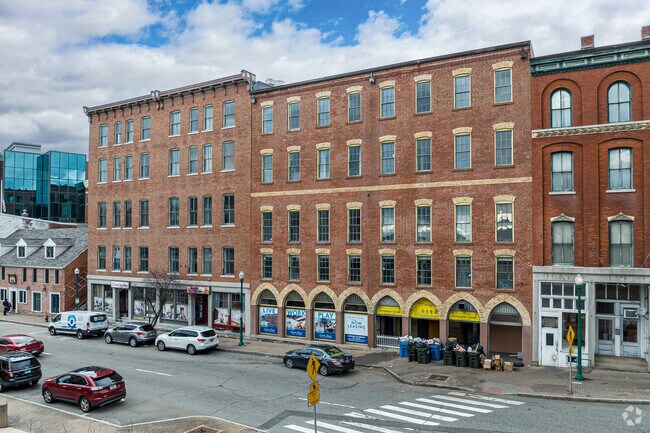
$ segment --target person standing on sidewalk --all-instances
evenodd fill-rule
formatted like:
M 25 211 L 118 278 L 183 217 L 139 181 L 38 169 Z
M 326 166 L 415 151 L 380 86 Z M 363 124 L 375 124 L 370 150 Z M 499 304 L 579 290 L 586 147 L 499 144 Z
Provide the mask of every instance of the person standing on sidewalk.
M 3 302 L 4 311 L 3 315 L 5 315 L 6 316 L 8 311 L 10 307 L 8 306 L 10 305 L 8 300 L 5 298 Z

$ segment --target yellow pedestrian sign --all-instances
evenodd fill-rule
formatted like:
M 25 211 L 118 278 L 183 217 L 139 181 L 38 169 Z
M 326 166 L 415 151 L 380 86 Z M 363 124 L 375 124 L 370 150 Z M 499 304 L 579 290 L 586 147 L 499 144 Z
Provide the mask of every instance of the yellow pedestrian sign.
M 571 347 L 572 344 L 573 346 L 574 336 L 575 338 L 575 333 L 571 325 L 569 325 L 569 328 L 566 337 L 567 341 Z
M 315 381 L 310 384 L 310 393 L 315 391 L 318 390 L 319 390 L 319 382 L 317 381 Z
M 309 393 L 308 394 L 308 407 L 314 406 L 318 403 L 320 402 L 320 391 L 321 390 L 317 389 L 316 390 Z
M 574 353 L 574 349 L 573 346 L 570 346 L 569 349 L 569 355 L 572 355 Z
M 312 354 L 307 365 L 307 373 L 309 377 L 310 377 L 312 381 L 315 381 L 320 367 L 320 363 L 314 354 L 312 352 Z

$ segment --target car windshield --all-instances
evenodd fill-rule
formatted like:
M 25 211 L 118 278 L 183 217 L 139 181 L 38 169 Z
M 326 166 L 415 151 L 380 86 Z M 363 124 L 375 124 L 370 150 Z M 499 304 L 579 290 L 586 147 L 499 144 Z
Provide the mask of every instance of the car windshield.
M 143 331 L 147 332 L 152 331 L 154 330 L 153 326 L 149 324 L 144 324 L 146 325 L 141 325 L 140 328 Z
M 95 385 L 99 387 L 104 387 L 109 386 L 122 381 L 123 380 L 122 376 L 117 373 L 111 373 L 113 374 L 99 378 L 94 379 Z
M 202 331 L 201 334 L 204 337 L 214 337 L 216 334 L 217 333 L 213 330 L 208 330 L 206 331 Z
M 107 320 L 107 316 L 105 314 L 102 314 L 98 315 L 94 315 L 90 317 L 90 321 L 93 322 L 100 322 L 105 321 Z
M 30 342 L 36 341 L 32 338 L 27 336 L 22 336 L 18 337 L 11 337 L 11 341 L 12 339 L 14 343 L 18 345 L 27 344 L 32 343 Z
M 12 364 L 13 370 L 20 370 L 38 366 L 38 362 L 37 360 L 33 358 L 28 358 L 30 359 L 25 359 L 17 361 L 13 361 Z
M 330 347 L 326 349 L 325 350 L 325 351 L 329 356 L 334 357 L 340 357 L 344 356 L 344 352 L 343 352 L 339 349 L 335 347 Z

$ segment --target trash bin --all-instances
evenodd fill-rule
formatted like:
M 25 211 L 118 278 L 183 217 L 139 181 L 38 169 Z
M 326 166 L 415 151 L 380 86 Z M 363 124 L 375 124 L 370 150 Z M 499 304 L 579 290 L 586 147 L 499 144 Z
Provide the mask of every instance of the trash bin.
M 464 352 L 456 351 L 456 364 L 455 362 L 456 367 L 467 367 L 468 365 L 468 361 L 467 352 Z
M 449 366 L 454 366 L 455 364 L 455 351 L 451 350 L 444 350 L 443 353 L 443 359 L 444 365 Z
M 468 352 L 467 354 L 469 367 L 472 368 L 480 368 L 482 367 L 480 359 L 480 354 L 477 352 Z
M 417 355 L 417 363 L 423 364 L 427 364 L 430 363 L 431 358 L 430 357 L 430 350 L 428 346 L 426 347 L 418 348 L 416 349 Z
M 410 345 L 407 347 L 409 362 L 418 360 L 416 358 L 416 350 L 415 346 L 411 345 Z
M 408 341 L 400 341 L 399 344 L 399 353 L 400 357 L 408 357 L 408 348 L 409 344 Z
M 441 346 L 438 344 L 434 344 L 429 346 L 431 353 L 431 360 L 434 361 L 438 361 L 442 359 Z

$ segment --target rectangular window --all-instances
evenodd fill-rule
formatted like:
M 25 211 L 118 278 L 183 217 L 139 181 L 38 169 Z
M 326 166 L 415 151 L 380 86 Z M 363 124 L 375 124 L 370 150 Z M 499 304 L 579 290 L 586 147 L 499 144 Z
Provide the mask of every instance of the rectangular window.
M 203 199 L 203 217 L 202 222 L 203 226 L 212 226 L 212 196 L 204 196 Z
M 189 247 L 188 250 L 188 274 L 197 274 L 198 272 L 198 249 L 195 247 Z
M 288 212 L 289 225 L 288 242 L 300 242 L 300 211 L 297 210 Z
M 117 145 L 122 144 L 123 125 L 122 122 L 116 122 L 114 126 L 114 144 Z
M 33 292 L 32 295 L 32 311 L 36 312 L 40 312 L 42 308 L 41 303 L 41 298 L 42 294 L 38 292 Z
M 38 269 L 34 268 L 32 270 L 32 280 L 34 283 L 37 282 L 37 270 Z M 104 263 L 104 267 L 105 269 L 105 265 Z M 105 250 L 104 253 L 105 255 Z
M 454 137 L 455 147 L 455 160 L 454 158 L 455 165 L 454 169 L 467 169 L 471 168 L 471 137 L 468 133 L 463 135 L 457 135 Z
M 206 105 L 203 110 L 204 112 L 204 121 L 203 130 L 206 131 L 211 131 L 213 128 L 213 106 L 211 105 Z
M 127 120 L 126 123 L 126 143 L 132 143 L 134 139 L 134 124 L 133 120 Z
M 288 152 L 288 161 L 289 181 L 296 181 L 300 180 L 300 152 L 298 151 Z
M 463 75 L 461 76 L 457 76 L 454 78 L 455 100 L 454 108 L 464 108 L 470 106 L 470 75 Z
M 381 89 L 381 118 L 387 118 L 395 116 L 395 87 L 387 87 Z
M 288 128 L 291 132 L 291 130 L 300 130 L 300 103 L 298 102 L 288 103 Z
M 122 203 L 120 202 L 114 202 L 113 205 L 113 220 L 114 218 L 113 224 L 113 228 L 117 228 L 121 227 L 121 207 Z
M 49 282 L 49 269 L 44 269 L 44 283 L 48 284 Z
M 58 285 L 60 282 L 59 270 L 55 270 L 54 279 L 54 284 Z
M 428 81 L 416 83 L 416 113 L 425 113 L 431 111 L 430 97 L 431 93 L 431 83 L 432 82 Z
M 431 171 L 431 139 L 426 138 L 416 140 L 416 153 L 417 171 Z
M 169 258 L 168 259 L 169 263 L 168 272 L 173 274 L 178 273 L 179 273 L 179 248 L 177 247 L 169 247 L 168 254 Z
M 357 92 L 358 93 L 348 93 L 348 122 L 352 123 L 353 122 L 359 122 L 361 119 L 361 93 Z
M 113 256 L 112 254 L 113 260 L 113 270 L 116 271 L 120 271 L 121 269 L 121 248 L 118 246 L 113 246 Z
M 114 157 L 114 161 L 113 166 L 114 170 L 113 177 L 113 181 L 121 181 L 121 157 Z
M 496 238 L 497 242 L 513 242 L 513 203 L 496 203 Z
M 348 283 L 361 283 L 361 255 L 348 255 Z
M 22 281 L 25 282 L 27 281 L 27 270 L 28 269 L 24 268 L 22 270 Z
M 142 272 L 148 272 L 149 268 L 149 252 L 148 247 L 139 247 L 139 271 Z
M 633 221 L 613 221 L 609 223 L 609 238 L 610 266 L 633 266 Z
M 149 227 L 149 201 L 147 200 L 140 200 L 140 227 Z
M 97 259 L 97 269 L 100 270 L 105 270 L 106 268 L 106 247 L 104 246 L 98 246 L 98 251 L 97 249 L 98 254 Z
M 318 127 L 330 125 L 330 98 L 328 97 L 326 98 L 320 98 L 317 100 L 318 120 Z
M 270 254 L 263 254 L 261 258 L 262 260 L 262 279 L 272 279 L 273 275 L 273 264 L 272 255 Z
M 189 133 L 194 133 L 198 132 L 199 126 L 199 117 L 198 108 L 192 108 L 189 110 L 190 124 Z
M 235 101 L 228 101 L 223 103 L 223 127 L 235 127 Z
M 107 217 L 106 213 L 107 211 L 105 202 L 99 202 L 98 205 L 98 228 L 106 228 L 106 217 Z
M 395 142 L 382 142 L 381 145 L 381 160 L 382 158 L 381 174 L 395 174 Z
M 100 125 L 99 130 L 99 147 L 106 147 L 108 144 L 108 125 Z
M 573 191 L 573 152 L 556 152 L 551 154 L 551 192 L 568 192 Z
M 235 199 L 234 194 L 224 194 L 222 197 L 222 206 L 223 210 L 222 219 L 222 225 L 235 225 Z
M 150 117 L 143 117 L 141 120 L 141 140 L 148 140 L 150 139 L 150 135 L 151 121 Z
M 102 183 L 103 182 L 107 182 L 107 159 L 99 159 L 98 162 L 98 182 Z
M 430 256 L 417 256 L 417 286 L 431 286 L 432 282 L 432 260 Z
M 330 272 L 330 259 L 329 255 L 317 255 L 317 281 L 321 282 L 325 282 L 329 281 Z
M 48 258 L 54 258 L 55 256 L 55 247 L 53 246 L 46 246 L 45 251 L 45 257 Z M 3 274 L 2 278 L 4 281 L 4 268 L 3 266 L 2 272 Z
M 512 100 L 511 69 L 504 69 L 495 71 L 495 102 L 498 103 L 511 102 Z
M 300 280 L 300 255 L 288 255 L 288 280 L 295 281 Z
M 180 149 L 173 149 L 169 151 L 169 176 L 176 176 L 180 175 Z
M 471 205 L 455 205 L 456 219 L 456 231 L 455 242 L 471 242 Z
M 202 250 L 202 274 L 205 275 L 211 275 L 212 273 L 212 248 L 208 247 L 203 247 Z
M 180 135 L 180 111 L 174 111 L 170 113 L 170 130 L 169 135 L 172 136 Z
M 560 264 L 573 265 L 574 261 L 574 224 L 570 221 L 556 221 L 552 223 L 552 264 Z
M 495 166 L 507 166 L 513 164 L 513 153 L 512 130 L 504 130 L 500 131 L 497 131 L 495 135 L 495 147 Z
M 222 146 L 222 171 L 232 170 L 236 169 L 235 168 L 235 141 L 225 141 Z
M 125 155 L 124 180 L 132 180 L 133 176 L 132 156 L 131 155 L 127 155 L 126 157 Z
M 273 182 L 273 155 L 262 155 L 262 183 L 269 183 Z
M 632 149 L 628 148 L 617 148 L 609 150 L 608 160 L 609 162 L 609 190 L 624 189 L 632 189 Z
M 169 198 L 169 216 L 168 225 L 171 227 L 178 227 L 180 224 L 180 220 L 179 216 L 180 212 L 180 202 L 179 198 Z
M 269 134 L 273 133 L 273 106 L 262 107 L 263 134 Z
M 148 179 L 149 177 L 149 163 L 150 157 L 149 153 L 144 153 L 140 154 L 140 173 L 139 178 L 142 179 Z
M 203 161 L 202 172 L 205 173 L 211 173 L 212 171 L 212 145 L 208 144 L 203 146 Z
M 318 242 L 330 242 L 330 213 L 328 209 L 319 209 L 318 212 L 318 222 L 317 226 L 318 234 Z
M 381 231 L 382 229 L 381 238 L 382 242 L 395 242 L 395 209 L 391 207 L 385 207 L 381 209 Z
M 262 242 L 272 242 L 272 211 L 262 211 Z
M 234 247 L 222 247 L 222 275 L 234 275 L 235 271 L 234 270 Z
M 353 243 L 357 243 L 361 242 L 361 208 L 352 208 L 348 210 L 348 242 Z
M 318 179 L 328 179 L 330 176 L 330 149 L 319 149 L 318 152 Z
M 512 257 L 497 257 L 496 262 L 497 288 L 502 289 L 514 289 L 513 275 L 514 269 Z
M 361 176 L 361 146 L 348 146 L 348 176 Z
M 130 201 L 125 201 L 124 203 L 125 217 L 125 227 L 130 228 L 132 227 L 132 202 Z
M 132 251 L 130 246 L 125 246 L 124 249 L 124 270 L 127 271 L 131 271 L 132 269 Z
M 188 149 L 189 156 L 188 159 L 188 174 L 198 174 L 199 169 L 198 164 L 198 148 L 197 146 L 193 146 Z
M 395 256 L 382 256 L 381 258 L 382 268 L 381 272 L 382 284 L 395 284 Z
M 417 227 L 416 240 L 418 242 L 431 242 L 431 206 L 417 206 L 416 210 Z
M 198 197 L 188 197 L 188 226 L 198 226 Z
M 471 272 L 472 258 L 464 256 L 456 256 L 456 287 L 461 287 L 468 288 L 472 286 L 471 276 Z

